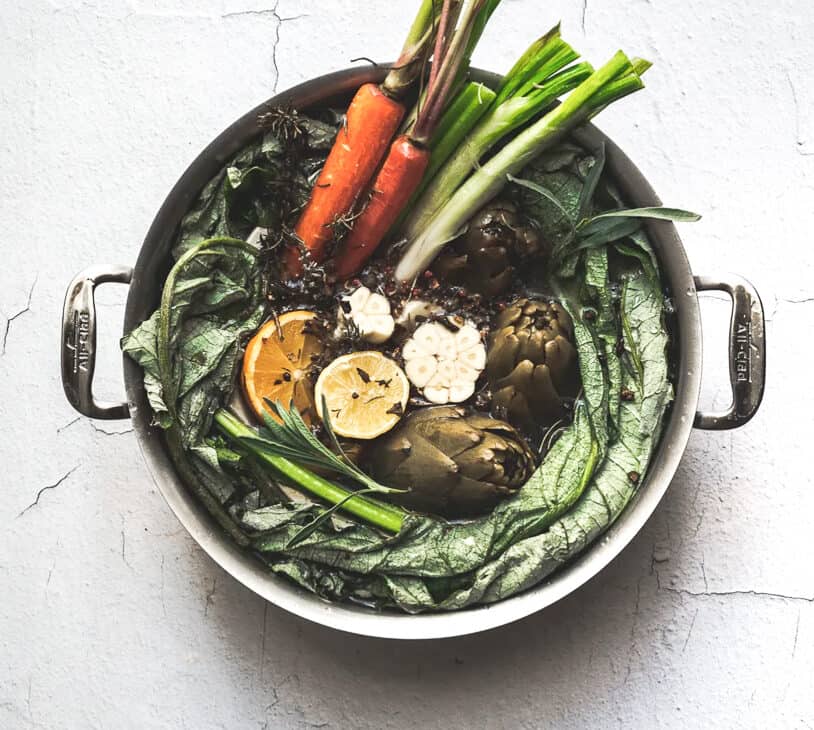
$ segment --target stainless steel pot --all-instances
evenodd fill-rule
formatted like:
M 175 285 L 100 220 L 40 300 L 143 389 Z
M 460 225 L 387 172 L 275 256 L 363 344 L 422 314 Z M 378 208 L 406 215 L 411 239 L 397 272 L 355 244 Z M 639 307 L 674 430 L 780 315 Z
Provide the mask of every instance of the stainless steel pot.
M 676 396 L 657 452 L 637 495 L 601 541 L 537 587 L 496 604 L 452 613 L 413 616 L 377 612 L 359 607 L 329 603 L 266 571 L 259 561 L 234 546 L 180 480 L 168 456 L 160 429 L 153 428 L 140 369 L 126 357 L 123 362 L 127 403 L 99 403 L 92 394 L 96 341 L 94 287 L 109 282 L 129 284 L 124 327 L 126 333 L 149 316 L 158 304 L 164 279 L 171 265 L 170 248 L 181 219 L 206 183 L 257 134 L 256 116 L 268 106 L 290 105 L 301 110 L 345 103 L 361 83 L 382 81 L 385 68 L 349 69 L 315 79 L 280 94 L 239 119 L 212 142 L 186 170 L 161 207 L 144 241 L 135 268 L 100 264 L 83 271 L 70 283 L 65 302 L 62 337 L 62 378 L 67 399 L 82 415 L 102 419 L 131 418 L 148 470 L 173 512 L 200 546 L 227 572 L 266 600 L 316 623 L 363 635 L 409 639 L 439 638 L 472 633 L 503 625 L 543 609 L 580 587 L 610 562 L 633 539 L 656 508 L 675 474 L 692 428 L 727 429 L 741 426 L 755 414 L 763 395 L 765 371 L 764 313 L 758 294 L 750 284 L 738 276 L 694 276 L 673 224 L 654 223 L 649 231 L 662 268 L 665 284 L 677 305 L 674 333 L 677 373 Z M 733 401 L 726 413 L 697 412 L 702 366 L 702 336 L 697 291 L 724 291 L 732 300 L 729 355 Z M 591 125 L 575 135 L 576 141 L 592 149 L 605 142 L 608 168 L 630 206 L 659 205 L 660 200 L 627 155 Z M 476 78 L 494 86 L 498 76 L 478 71 Z

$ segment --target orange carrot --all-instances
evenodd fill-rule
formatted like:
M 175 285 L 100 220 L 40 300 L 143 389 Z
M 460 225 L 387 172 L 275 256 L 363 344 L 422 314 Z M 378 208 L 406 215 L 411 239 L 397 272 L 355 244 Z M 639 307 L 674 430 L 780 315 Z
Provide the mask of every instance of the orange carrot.
M 426 97 L 409 134 L 398 137 L 393 143 L 385 160 L 372 185 L 370 201 L 356 219 L 336 258 L 335 271 L 339 280 L 346 279 L 358 270 L 377 248 L 419 186 L 430 161 L 428 144 L 438 124 L 463 64 L 468 57 L 468 44 L 474 28 L 480 18 L 484 22 L 499 0 L 466 0 L 462 6 L 453 5 L 452 0 L 443 0 L 433 56 L 433 63 L 436 67 L 431 74 Z M 455 28 L 460 13 L 460 24 Z
M 346 279 L 360 269 L 376 248 L 396 219 L 420 183 L 429 163 L 429 152 L 427 148 L 419 145 L 406 135 L 401 135 L 394 140 L 388 154 L 371 187 L 370 199 L 363 211 L 356 219 L 351 230 L 346 237 L 336 258 L 337 263 L 336 274 L 339 280 Z
M 311 193 L 311 197 L 295 228 L 295 232 L 314 260 L 320 262 L 325 259 L 327 243 L 333 238 L 332 226 L 336 220 L 350 213 L 357 198 L 366 188 L 384 157 L 405 112 L 405 107 L 401 102 L 422 72 L 426 58 L 436 34 L 438 9 L 435 0 L 421 0 L 417 14 L 409 31 L 400 55 L 380 85 L 366 84 L 359 88 L 347 112 L 345 125 L 338 133 L 325 164 Z M 286 266 L 290 277 L 300 276 L 303 267 L 299 246 L 290 246 L 286 253 Z
M 311 193 L 311 197 L 295 228 L 296 233 L 314 260 L 319 262 L 324 259 L 326 246 L 334 234 L 331 227 L 335 220 L 350 210 L 358 193 L 365 188 L 385 154 L 388 145 L 396 131 L 405 111 L 404 105 L 388 96 L 377 84 L 367 83 L 358 89 L 347 111 L 346 122 L 340 131 Z M 299 252 L 295 247 L 288 250 L 287 262 L 289 273 L 296 276 L 303 270 Z

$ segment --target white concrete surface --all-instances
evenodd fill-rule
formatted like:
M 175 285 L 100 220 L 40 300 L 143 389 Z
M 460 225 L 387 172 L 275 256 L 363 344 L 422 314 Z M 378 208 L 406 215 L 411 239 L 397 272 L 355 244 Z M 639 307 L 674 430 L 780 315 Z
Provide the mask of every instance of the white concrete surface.
M 391 643 L 348 636 L 305 623 L 263 602 L 219 570 L 181 529 L 148 479 L 128 423 L 92 423 L 75 415 L 62 397 L 58 371 L 58 330 L 63 292 L 73 273 L 93 262 L 133 263 L 143 236 L 166 192 L 195 154 L 233 119 L 277 90 L 365 56 L 392 59 L 415 2 L 280 0 L 276 7 L 255 0 L 3 0 L 0 15 L 0 337 L 0 526 L 0 728 L 251 728 L 814 727 L 814 574 L 811 537 L 814 491 L 809 455 L 812 432 L 811 339 L 814 294 L 811 225 L 814 197 L 814 13 L 809 0 L 710 2 L 699 0 L 504 0 L 475 60 L 483 66 L 502 71 L 531 37 L 561 17 L 565 35 L 597 62 L 620 46 L 654 60 L 647 90 L 605 114 L 600 123 L 639 163 L 665 201 L 705 213 L 704 221 L 681 230 L 697 273 L 734 270 L 751 278 L 763 294 L 769 318 L 769 388 L 759 417 L 738 432 L 694 434 L 679 473 L 658 512 L 628 550 L 589 585 L 548 611 L 487 635 L 433 643 Z M 114 399 L 122 390 L 116 343 L 123 312 L 124 288 L 102 289 L 99 390 Z M 725 404 L 724 302 L 708 297 L 705 404 Z

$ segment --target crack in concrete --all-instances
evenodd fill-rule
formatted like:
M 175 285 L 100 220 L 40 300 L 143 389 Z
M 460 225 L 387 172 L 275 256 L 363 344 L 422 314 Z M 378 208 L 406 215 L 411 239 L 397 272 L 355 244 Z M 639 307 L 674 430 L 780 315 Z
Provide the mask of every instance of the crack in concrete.
M 700 568 L 701 566 L 702 578 L 703 578 L 705 591 L 709 592 L 708 591 L 708 583 L 705 568 L 705 553 L 702 551 L 701 563 Z
M 160 572 L 161 577 L 160 588 L 160 596 L 162 607 L 162 611 L 166 619 L 167 614 L 165 602 L 165 597 L 164 593 L 165 585 L 165 576 L 164 572 L 165 560 L 165 556 L 163 553 L 161 557 Z
M 691 621 L 689 629 L 682 648 L 682 654 L 684 653 L 687 647 L 689 641 L 700 609 L 696 609 L 696 610 Z
M 71 476 L 71 474 L 79 468 L 80 464 L 77 464 L 71 469 L 57 480 L 55 483 L 42 487 L 37 493 L 34 501 L 22 510 L 17 516 L 17 519 L 28 511 L 39 504 L 39 501 L 43 493 L 47 491 L 52 490 L 58 487 Z
M 120 532 L 121 538 L 121 556 L 122 560 L 127 566 L 133 572 L 133 566 L 129 562 L 126 556 L 126 538 L 124 529 L 122 528 Z
M 588 6 L 588 0 L 582 0 L 581 17 L 581 28 L 584 34 L 586 31 L 586 18 Z
M 795 111 L 795 149 L 798 154 L 802 156 L 810 156 L 814 155 L 814 150 L 806 150 L 807 140 L 801 138 L 801 112 L 796 89 L 792 78 L 790 72 L 786 69 L 786 75 L 791 92 L 792 100 Z
M 651 559 L 651 573 L 655 574 L 656 580 L 657 590 L 669 592 L 684 596 L 697 597 L 752 597 L 765 598 L 795 602 L 814 603 L 814 596 L 810 597 L 790 594 L 786 594 L 748 589 L 720 591 L 692 591 L 687 589 L 661 585 L 660 575 L 658 571 L 655 567 L 655 561 Z
M 135 428 L 131 427 L 121 431 L 108 431 L 101 427 L 96 425 L 94 421 L 90 419 L 84 419 L 80 415 L 69 422 L 58 428 L 57 427 L 56 433 L 60 433 L 74 425 L 78 422 L 84 420 L 92 429 L 96 434 L 100 434 L 104 436 L 108 436 L 115 437 L 125 435 L 133 432 Z
M 278 2 L 273 9 L 250 9 L 239 11 L 234 11 L 221 14 L 221 18 L 227 18 L 245 16 L 260 16 L 271 15 L 276 18 Z
M 216 592 L 216 583 L 217 579 L 213 578 L 212 586 L 210 590 L 206 592 L 205 600 L 204 615 L 206 616 L 208 612 L 210 606 L 214 605 L 214 596 Z
M 778 312 L 781 303 L 796 305 L 799 304 L 806 304 L 814 302 L 814 296 L 806 296 L 798 298 L 786 297 L 779 297 L 774 294 L 774 305 L 771 312 L 768 316 L 765 316 L 765 321 L 769 323 L 773 322 Z
M 60 427 L 56 428 L 56 433 L 58 434 L 65 430 L 69 428 L 80 420 L 82 416 L 77 416 L 72 420 Z
M 798 609 L 795 630 L 793 645 L 791 656 L 792 660 L 795 657 L 798 640 L 799 631 L 801 616 L 801 611 L 802 610 Z
M 2 349 L 0 352 L 0 356 L 4 356 L 6 352 L 7 341 L 10 331 L 11 325 L 16 319 L 30 311 L 32 300 L 34 290 L 38 280 L 39 273 L 37 272 L 29 290 L 26 304 L 23 309 L 22 309 L 12 316 L 7 318 L 2 342 Z
M 270 10 L 262 11 L 244 11 L 244 13 L 234 13 L 237 14 L 243 14 L 247 12 L 251 12 L 267 14 L 271 14 L 276 20 L 274 31 L 274 36 L 272 46 L 272 55 L 271 60 L 274 71 L 275 77 L 272 87 L 273 94 L 277 93 L 280 75 L 277 56 L 277 50 L 281 39 L 279 34 L 284 23 L 307 17 L 307 14 L 301 14 L 294 16 L 284 17 L 280 16 L 279 11 L 280 0 L 276 0 L 274 7 Z
M 276 1 L 272 13 L 277 22 L 274 28 L 274 35 L 272 45 L 271 61 L 275 75 L 272 87 L 272 93 L 276 96 L 278 88 L 280 73 L 277 58 L 277 49 L 280 42 L 280 30 L 282 26 L 282 21 L 278 13 L 279 0 Z
M 108 431 L 96 425 L 92 420 L 88 420 L 88 421 L 95 433 L 101 434 L 107 436 L 119 436 L 131 433 L 135 430 L 132 427 L 122 431 Z
M 30 721 L 34 722 L 34 720 L 31 708 L 31 701 L 32 689 L 33 677 L 29 677 L 28 682 L 28 687 L 27 691 L 26 702 L 28 717 Z
M 670 587 L 658 585 L 658 589 L 673 593 L 695 597 L 731 597 L 735 596 L 746 597 L 757 597 L 796 602 L 814 603 L 814 597 L 810 597 L 752 590 L 706 591 L 692 591 L 688 589 Z
M 626 685 L 630 677 L 632 669 L 633 653 L 640 657 L 635 638 L 635 634 L 638 624 L 640 607 L 641 589 L 642 582 L 646 576 L 642 575 L 637 581 L 636 586 L 636 596 L 634 608 L 633 619 L 630 632 L 630 650 L 628 654 L 628 658 L 625 675 L 622 684 Z

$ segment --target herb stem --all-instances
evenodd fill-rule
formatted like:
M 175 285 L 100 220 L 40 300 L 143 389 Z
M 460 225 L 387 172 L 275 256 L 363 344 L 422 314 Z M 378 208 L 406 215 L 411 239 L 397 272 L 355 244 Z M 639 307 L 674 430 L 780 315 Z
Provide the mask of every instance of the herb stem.
M 303 468 L 284 457 L 272 454 L 262 448 L 255 439 L 257 433 L 230 413 L 221 409 L 214 416 L 215 423 L 226 436 L 238 440 L 257 458 L 300 488 L 334 505 L 341 503 L 341 509 L 382 529 L 392 533 L 399 533 L 407 513 L 398 508 L 366 497 L 356 496 L 354 492 L 339 486 Z

